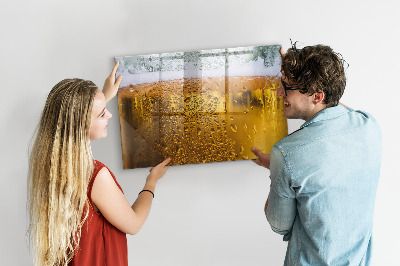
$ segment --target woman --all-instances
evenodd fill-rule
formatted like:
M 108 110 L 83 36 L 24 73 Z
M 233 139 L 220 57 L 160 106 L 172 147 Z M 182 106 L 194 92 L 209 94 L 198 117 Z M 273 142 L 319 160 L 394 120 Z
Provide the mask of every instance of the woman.
M 90 142 L 107 136 L 107 122 L 113 116 L 106 108 L 106 102 L 116 95 L 122 76 L 115 79 L 115 74 L 118 66 L 117 62 L 104 85 L 103 92 L 99 90 L 93 82 L 79 79 L 67 79 L 60 82 L 49 93 L 36 133 L 36 138 L 31 153 L 28 180 L 28 201 L 30 220 L 29 232 L 31 233 L 35 252 L 34 257 L 35 265 L 127 265 L 127 245 L 126 234 L 136 234 L 141 228 L 149 213 L 157 182 L 166 172 L 169 158 L 150 170 L 144 188 L 139 194 L 137 200 L 130 206 L 114 176 L 106 166 L 92 158 Z

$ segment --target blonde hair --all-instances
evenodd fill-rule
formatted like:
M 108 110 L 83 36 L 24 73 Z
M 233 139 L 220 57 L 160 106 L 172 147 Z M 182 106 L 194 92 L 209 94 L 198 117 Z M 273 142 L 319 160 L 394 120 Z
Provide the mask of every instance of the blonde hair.
M 92 107 L 97 88 L 93 82 L 80 79 L 65 79 L 54 86 L 47 98 L 35 136 L 35 140 L 30 154 L 28 180 L 28 206 L 30 222 L 28 231 L 32 239 L 34 250 L 34 265 L 67 265 L 72 258 L 80 240 L 81 228 L 87 217 L 88 213 L 87 187 L 93 171 L 93 164 L 90 143 L 90 128 Z

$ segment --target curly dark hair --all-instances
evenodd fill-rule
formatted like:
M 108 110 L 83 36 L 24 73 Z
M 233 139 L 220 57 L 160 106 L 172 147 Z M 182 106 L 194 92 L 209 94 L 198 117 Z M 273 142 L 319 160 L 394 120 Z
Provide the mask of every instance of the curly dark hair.
M 338 105 L 339 101 L 343 94 L 346 84 L 346 79 L 344 67 L 344 64 L 348 65 L 346 61 L 342 58 L 341 54 L 335 52 L 328 46 L 321 45 L 307 46 L 299 50 L 294 42 L 282 59 L 282 69 L 284 74 L 290 82 L 303 89 L 299 90 L 302 93 L 308 93 L 311 95 L 317 92 L 323 92 L 325 96 L 324 102 L 323 103 L 330 107 Z

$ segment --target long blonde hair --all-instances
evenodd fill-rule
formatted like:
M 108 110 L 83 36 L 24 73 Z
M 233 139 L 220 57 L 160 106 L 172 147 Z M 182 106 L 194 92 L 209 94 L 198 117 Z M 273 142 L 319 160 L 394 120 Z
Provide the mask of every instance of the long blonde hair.
M 35 140 L 30 155 L 28 179 L 28 205 L 30 222 L 28 231 L 33 241 L 35 265 L 67 265 L 72 258 L 80 240 L 82 226 L 87 217 L 88 210 L 87 189 L 93 170 L 93 164 L 90 143 L 90 128 L 92 107 L 97 88 L 93 82 L 80 79 L 65 79 L 54 86 L 47 98 L 35 136 Z

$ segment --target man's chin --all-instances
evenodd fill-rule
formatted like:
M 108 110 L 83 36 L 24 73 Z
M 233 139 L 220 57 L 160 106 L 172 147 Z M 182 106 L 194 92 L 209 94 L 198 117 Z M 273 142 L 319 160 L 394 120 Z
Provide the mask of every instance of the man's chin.
M 287 112 L 284 112 L 284 116 L 288 119 L 300 119 L 296 114 L 292 114 Z
M 291 115 L 288 111 L 287 113 L 287 110 L 284 110 L 284 116 L 288 119 L 292 119 L 292 113 Z

